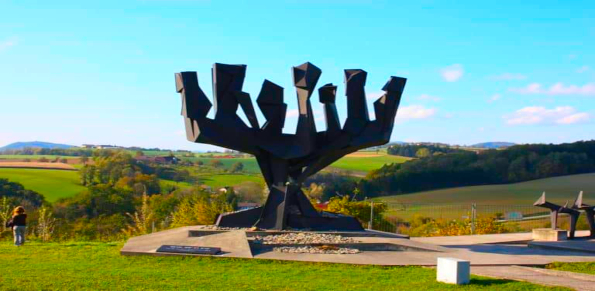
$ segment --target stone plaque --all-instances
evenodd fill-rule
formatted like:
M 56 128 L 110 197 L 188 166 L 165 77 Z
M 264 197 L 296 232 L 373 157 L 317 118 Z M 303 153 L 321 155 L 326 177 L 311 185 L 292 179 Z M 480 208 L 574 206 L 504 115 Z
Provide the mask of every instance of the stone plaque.
M 211 247 L 189 246 L 170 245 L 163 245 L 158 248 L 156 252 L 174 253 L 191 254 L 214 255 L 221 253 L 221 248 Z

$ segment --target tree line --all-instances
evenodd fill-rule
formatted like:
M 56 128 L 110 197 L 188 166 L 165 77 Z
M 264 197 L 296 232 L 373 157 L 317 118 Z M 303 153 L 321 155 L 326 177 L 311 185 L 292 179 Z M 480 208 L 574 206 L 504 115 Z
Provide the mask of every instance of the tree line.
M 29 214 L 30 228 L 30 235 L 46 240 L 53 239 L 98 240 L 113 240 L 179 226 L 198 224 L 212 224 L 219 213 L 231 211 L 237 208 L 237 202 L 241 199 L 231 188 L 224 192 L 213 192 L 203 189 L 198 185 L 183 189 L 175 186 L 164 188 L 160 187 L 160 180 L 157 167 L 137 161 L 127 151 L 97 151 L 94 155 L 92 164 L 84 166 L 80 171 L 81 183 L 87 188 L 75 196 L 61 199 L 52 204 L 48 202 L 38 193 L 26 189 L 20 184 L 0 178 L 0 213 L 7 213 L 17 205 L 24 205 Z
M 400 194 L 445 188 L 478 185 L 513 183 L 557 176 L 595 172 L 595 141 L 582 141 L 573 143 L 555 145 L 539 144 L 514 146 L 503 150 L 488 150 L 478 153 L 467 151 L 460 151 L 413 160 L 400 164 L 386 165 L 378 170 L 372 171 L 358 183 L 357 189 L 367 197 L 371 197 Z
M 395 155 L 407 157 L 419 158 L 423 158 L 431 156 L 444 154 L 449 153 L 458 152 L 462 152 L 463 150 L 451 148 L 446 146 L 428 145 L 402 144 L 395 144 L 397 145 L 392 145 L 387 148 L 387 153 L 390 155 Z

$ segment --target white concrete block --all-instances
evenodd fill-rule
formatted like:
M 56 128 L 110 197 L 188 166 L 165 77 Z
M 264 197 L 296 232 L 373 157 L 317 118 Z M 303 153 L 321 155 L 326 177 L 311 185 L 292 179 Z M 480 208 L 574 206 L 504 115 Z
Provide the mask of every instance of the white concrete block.
M 543 228 L 539 228 L 537 229 L 533 229 L 532 232 L 532 236 L 534 241 L 560 241 L 567 240 L 567 232 L 568 231 L 559 229 Z
M 439 257 L 437 260 L 437 281 L 446 283 L 455 284 L 465 284 L 469 283 L 470 277 L 470 263 L 471 262 L 454 258 Z

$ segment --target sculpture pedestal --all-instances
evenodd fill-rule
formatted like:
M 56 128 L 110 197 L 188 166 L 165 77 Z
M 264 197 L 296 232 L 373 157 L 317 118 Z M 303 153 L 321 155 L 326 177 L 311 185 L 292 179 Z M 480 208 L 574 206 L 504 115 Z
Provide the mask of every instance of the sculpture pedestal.
M 558 241 L 567 240 L 567 232 L 566 230 L 558 229 L 544 228 L 540 228 L 538 229 L 533 229 L 532 233 L 532 237 L 534 241 Z

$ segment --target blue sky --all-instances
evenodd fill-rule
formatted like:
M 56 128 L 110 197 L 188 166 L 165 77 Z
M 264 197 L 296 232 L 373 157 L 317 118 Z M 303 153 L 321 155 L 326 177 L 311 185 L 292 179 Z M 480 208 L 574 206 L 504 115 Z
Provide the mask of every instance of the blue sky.
M 158 1 L 0 1 L 0 145 L 18 141 L 38 140 L 74 144 L 93 143 L 198 150 L 213 149 L 208 146 L 190 143 L 184 138 L 179 96 L 175 91 L 174 72 L 197 70 L 201 87 L 211 96 L 210 68 L 214 62 L 249 65 L 244 88 L 255 99 L 265 78 L 284 87 L 289 110 L 285 132 L 295 132 L 297 104 L 290 71 L 291 67 L 309 60 L 324 71 L 318 85 L 333 82 L 344 92 L 342 69 L 361 68 L 368 72 L 367 89 L 370 105 L 390 75 L 409 78 L 391 140 L 398 141 L 430 141 L 460 144 L 494 141 L 562 143 L 594 138 L 595 120 L 595 1 L 344 1 Z M 342 94 L 337 97 L 339 113 L 345 119 L 345 100 Z M 312 100 L 317 115 L 321 107 L 316 93 Z M 324 121 L 318 117 L 318 129 L 324 129 Z

